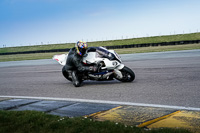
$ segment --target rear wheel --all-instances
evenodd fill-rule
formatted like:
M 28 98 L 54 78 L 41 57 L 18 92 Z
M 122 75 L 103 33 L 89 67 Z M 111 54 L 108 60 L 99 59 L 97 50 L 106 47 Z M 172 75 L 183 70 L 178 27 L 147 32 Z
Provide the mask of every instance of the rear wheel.
M 124 67 L 122 70 L 120 70 L 123 76 L 123 78 L 122 79 L 118 79 L 119 81 L 124 82 L 132 82 L 135 78 L 135 73 L 129 68 L 125 66 Z
M 65 65 L 62 69 L 62 73 L 63 75 L 67 80 L 72 81 L 72 80 L 73 79 L 69 78 L 69 74 L 65 69 Z

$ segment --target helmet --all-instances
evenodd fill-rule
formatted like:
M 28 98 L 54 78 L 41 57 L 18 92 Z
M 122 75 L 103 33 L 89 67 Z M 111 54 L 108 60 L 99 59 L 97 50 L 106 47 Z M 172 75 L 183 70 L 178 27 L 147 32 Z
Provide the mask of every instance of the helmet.
M 85 54 L 86 50 L 88 47 L 88 46 L 86 42 L 79 41 L 75 44 L 76 50 L 77 48 L 77 53 L 81 56 L 83 56 Z

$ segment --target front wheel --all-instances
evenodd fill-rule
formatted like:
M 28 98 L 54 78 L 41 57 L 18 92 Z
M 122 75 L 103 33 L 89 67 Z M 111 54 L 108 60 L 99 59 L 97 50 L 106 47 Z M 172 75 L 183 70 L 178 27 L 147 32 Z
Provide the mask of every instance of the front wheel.
M 125 66 L 124 67 L 124 68 L 120 70 L 122 74 L 123 78 L 122 76 L 122 79 L 118 79 L 119 81 L 124 82 L 132 82 L 135 78 L 135 73 L 129 68 Z

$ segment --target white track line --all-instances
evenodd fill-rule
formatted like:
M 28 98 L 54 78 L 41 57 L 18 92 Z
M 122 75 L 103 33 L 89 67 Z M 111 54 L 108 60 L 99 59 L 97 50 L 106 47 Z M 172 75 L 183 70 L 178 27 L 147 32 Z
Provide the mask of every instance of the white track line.
M 111 101 L 98 100 L 82 99 L 65 98 L 60 98 L 44 97 L 37 97 L 21 96 L 0 96 L 0 98 L 9 98 L 26 99 L 33 99 L 48 100 L 65 101 L 82 102 L 94 103 L 111 104 L 124 105 L 137 106 L 152 107 L 165 108 L 172 109 L 183 110 L 200 111 L 200 108 L 191 107 L 177 106 L 164 105 L 154 104 L 137 103 L 127 102 Z
M 56 72 L 61 72 L 61 70 L 46 70 L 44 71 L 20 71 L 8 72 L 4 71 L 6 72 L 0 72 L 3 73 L 15 74 L 20 73 L 43 73 Z

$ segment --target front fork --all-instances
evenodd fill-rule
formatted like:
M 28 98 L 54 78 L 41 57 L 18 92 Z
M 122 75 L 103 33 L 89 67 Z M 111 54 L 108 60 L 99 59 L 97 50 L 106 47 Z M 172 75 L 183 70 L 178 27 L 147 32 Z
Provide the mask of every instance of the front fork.
M 123 76 L 120 70 L 122 70 L 124 68 L 124 64 L 121 64 L 114 69 L 114 74 L 117 79 L 122 79 L 123 77 Z

